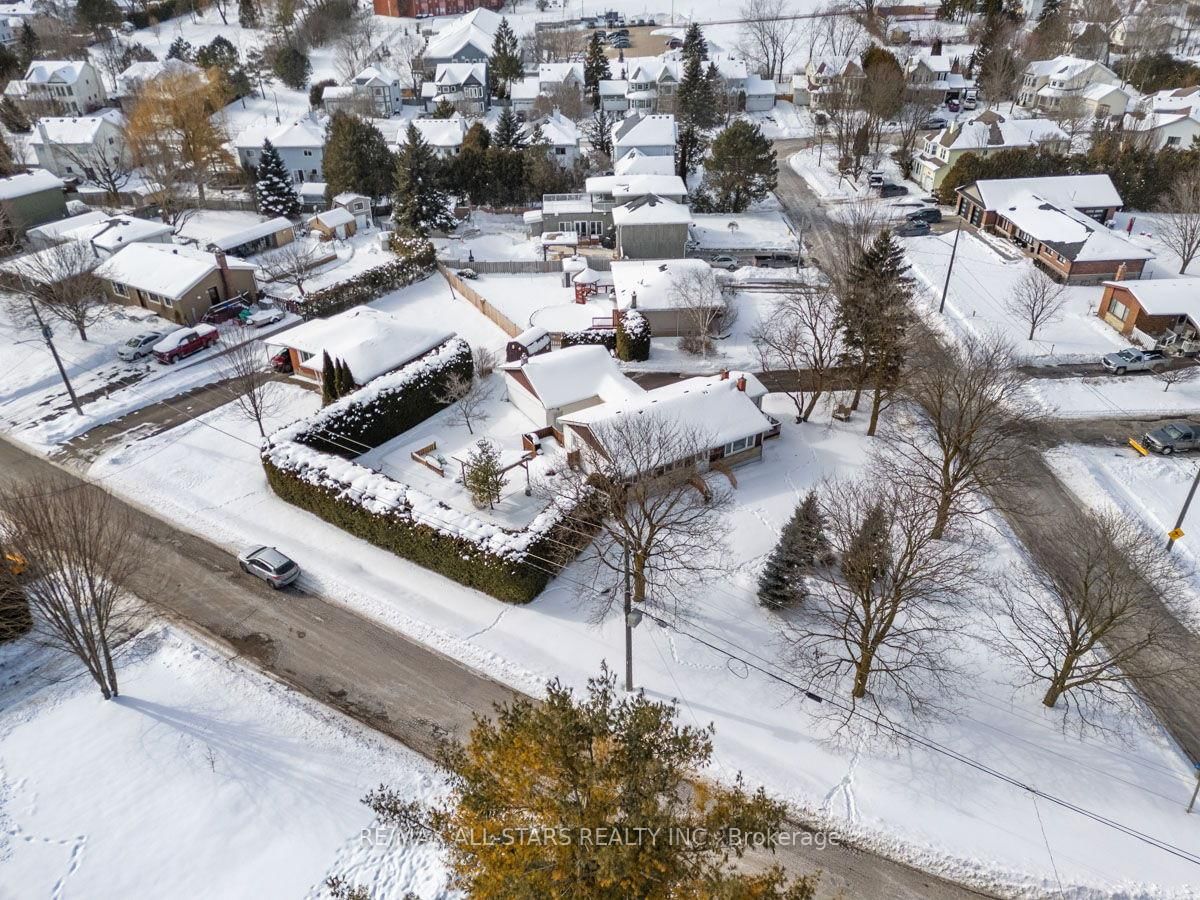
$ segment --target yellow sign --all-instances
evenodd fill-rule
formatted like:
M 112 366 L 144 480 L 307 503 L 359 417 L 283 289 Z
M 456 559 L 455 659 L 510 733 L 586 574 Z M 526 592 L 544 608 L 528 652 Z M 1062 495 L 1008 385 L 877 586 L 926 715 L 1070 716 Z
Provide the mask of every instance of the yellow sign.
M 1180 539 L 1184 536 L 1184 532 L 1182 528 L 1176 528 L 1167 533 L 1169 537 L 1172 541 L 1176 541 Z
M 1143 456 L 1147 456 L 1149 451 L 1140 443 L 1136 439 L 1130 438 L 1128 444 L 1138 453 Z

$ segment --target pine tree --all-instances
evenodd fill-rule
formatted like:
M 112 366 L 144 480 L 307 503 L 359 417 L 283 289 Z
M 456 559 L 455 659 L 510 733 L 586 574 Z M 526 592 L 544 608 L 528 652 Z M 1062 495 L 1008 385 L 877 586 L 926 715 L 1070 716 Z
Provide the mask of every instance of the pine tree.
M 693 123 L 685 122 L 679 127 L 676 148 L 676 174 L 686 182 L 689 176 L 694 173 L 700 162 L 707 145 L 700 128 Z
M 300 202 L 292 181 L 278 152 L 269 140 L 265 140 L 262 149 L 261 160 L 257 168 L 255 191 L 259 212 L 265 215 L 292 218 L 300 216 Z
M 476 505 L 481 507 L 486 503 L 491 509 L 501 497 L 503 488 L 507 481 L 502 469 L 499 452 L 490 440 L 482 439 L 477 442 L 476 449 L 471 451 L 465 464 L 464 484 Z
M 891 549 L 889 537 L 890 522 L 882 504 L 876 503 L 867 510 L 851 540 L 841 562 L 842 574 L 859 593 L 866 593 L 866 589 L 885 575 L 891 563 Z
M 322 392 L 322 405 L 327 406 L 338 398 L 336 371 L 334 364 L 328 353 L 323 353 L 321 386 Z
M 238 0 L 238 15 L 239 25 L 243 28 L 257 28 L 259 23 L 259 12 L 256 0 Z
M 801 564 L 810 569 L 820 565 L 827 565 L 831 560 L 831 544 L 825 532 L 826 520 L 815 492 L 811 490 L 800 504 L 793 518 L 796 524 L 796 546 Z
M 438 162 L 433 152 L 414 125 L 410 123 L 406 135 L 406 142 L 396 157 L 393 202 L 393 220 L 397 229 L 403 232 L 425 236 L 431 230 L 447 230 L 453 227 L 454 220 L 449 210 L 449 198 L 439 185 Z
M 488 64 L 490 75 L 494 81 L 497 97 L 507 98 L 510 84 L 522 77 L 523 71 L 517 40 L 506 18 L 502 18 L 494 37 L 492 51 Z
M 708 61 L 708 46 L 698 23 L 692 21 L 686 29 L 681 50 L 682 58 L 686 60 L 694 58 L 700 61 Z
M 431 118 L 436 119 L 448 120 L 454 116 L 456 112 L 454 104 L 445 99 L 439 99 L 430 115 Z
M 23 18 L 18 42 L 20 49 L 21 68 L 25 69 L 37 55 L 40 49 L 40 39 L 32 27 L 28 18 Z
M 810 492 L 796 509 L 789 521 L 782 530 L 778 542 L 770 555 L 758 582 L 758 597 L 762 605 L 771 608 L 782 608 L 799 605 L 807 596 L 804 578 L 815 566 L 828 564 L 830 557 L 830 544 L 824 532 L 825 521 L 814 492 Z
M 497 121 L 494 134 L 493 145 L 501 149 L 522 149 L 527 143 L 521 123 L 511 108 L 505 108 Z
M 757 125 L 738 118 L 720 133 L 713 142 L 710 155 L 706 163 L 702 191 L 711 198 L 714 211 L 735 213 L 744 211 L 751 203 L 764 199 L 776 187 L 777 177 L 776 153 Z
M 344 397 L 353 392 L 357 386 L 351 370 L 348 364 L 343 359 L 338 359 L 335 364 L 335 381 L 337 385 L 337 394 L 339 398 Z
M 4 97 L 0 102 L 0 120 L 9 131 L 15 133 L 25 133 L 31 131 L 31 124 L 27 116 L 14 102 L 10 97 Z
M 592 35 L 587 48 L 584 65 L 584 80 L 586 89 L 593 102 L 594 109 L 600 107 L 599 81 L 610 80 L 612 76 L 609 61 L 605 54 L 600 31 L 595 31 Z
M 181 36 L 177 36 L 168 49 L 166 59 L 178 59 L 186 61 L 192 61 L 194 57 L 194 50 L 192 45 Z
M 699 129 L 708 129 L 716 123 L 716 99 L 712 91 L 712 84 L 706 76 L 699 58 L 693 55 L 685 61 L 684 73 L 676 93 L 675 110 L 677 121 L 693 125 Z
M 352 114 L 338 112 L 331 119 L 327 135 L 323 164 L 323 176 L 325 180 L 327 200 L 340 193 L 355 192 L 374 198 L 386 196 L 392 191 L 394 174 L 394 158 L 381 132 L 372 124 Z
M 584 134 L 590 144 L 593 151 L 611 162 L 613 152 L 612 135 L 612 128 L 615 123 L 615 117 L 607 110 L 603 106 L 599 106 L 592 117 L 583 126 Z
M 8 142 L 0 134 L 0 177 L 7 177 L 15 173 L 16 168 L 12 150 Z
M 302 90 L 306 85 L 312 70 L 312 66 L 307 52 L 298 46 L 290 43 L 276 49 L 272 65 L 272 70 L 283 83 L 294 90 Z

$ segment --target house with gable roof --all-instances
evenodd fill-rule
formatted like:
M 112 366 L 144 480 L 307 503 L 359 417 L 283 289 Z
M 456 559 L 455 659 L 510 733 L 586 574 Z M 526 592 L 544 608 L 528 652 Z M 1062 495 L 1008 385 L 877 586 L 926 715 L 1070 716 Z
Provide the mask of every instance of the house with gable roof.
M 241 165 L 248 171 L 256 169 L 260 162 L 264 140 L 269 140 L 278 152 L 294 183 L 314 182 L 322 180 L 324 150 L 328 120 L 317 113 L 311 113 L 294 121 L 275 124 L 273 120 L 261 122 L 242 131 L 233 142 Z
M 634 149 L 646 156 L 674 156 L 677 139 L 676 119 L 672 114 L 651 114 L 647 115 L 635 113 L 617 123 L 612 130 L 613 159 L 618 160 Z
M 422 97 L 425 102 L 426 111 L 432 113 L 440 102 L 450 102 L 463 114 L 481 116 L 489 105 L 490 95 L 486 63 L 442 63 L 437 66 L 433 80 L 422 83 Z
M 35 60 L 29 63 L 24 78 L 11 80 L 3 93 L 31 117 L 45 115 L 84 115 L 105 106 L 107 95 L 100 75 L 90 62 L 75 60 Z
M 948 171 L 961 156 L 968 153 L 984 156 L 1004 150 L 1028 147 L 1045 147 L 1056 152 L 1067 152 L 1071 139 L 1055 122 L 1043 119 L 1017 119 L 1005 116 L 993 110 L 987 110 L 971 120 L 952 123 L 927 140 L 923 151 L 915 161 L 913 179 L 928 191 L 936 190 Z
M 36 154 L 38 165 L 61 178 L 72 178 L 91 181 L 97 177 L 97 170 L 113 172 L 120 170 L 128 171 L 130 154 L 124 136 L 124 116 L 116 109 L 106 109 L 95 114 L 75 117 L 43 117 L 36 122 L 29 144 Z
M 1071 97 L 1078 96 L 1092 84 L 1121 85 L 1121 79 L 1116 73 L 1096 60 L 1064 55 L 1048 60 L 1034 60 L 1027 64 L 1016 102 L 1024 108 L 1037 108 L 1044 112 L 1051 112 L 1059 108 Z

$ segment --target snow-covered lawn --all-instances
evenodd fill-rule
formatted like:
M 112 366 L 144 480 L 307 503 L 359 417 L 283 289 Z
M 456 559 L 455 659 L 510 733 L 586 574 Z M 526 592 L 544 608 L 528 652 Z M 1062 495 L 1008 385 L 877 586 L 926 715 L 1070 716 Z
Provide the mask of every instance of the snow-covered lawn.
M 1094 315 L 1103 291 L 1100 286 L 1074 286 L 1066 288 L 1068 298 L 1060 320 L 1041 326 L 1034 341 L 1028 340 L 1028 324 L 1005 307 L 1020 279 L 1033 268 L 1033 263 L 1012 248 L 1013 258 L 1007 258 L 965 229 L 960 236 L 943 319 L 936 316 L 955 239 L 955 232 L 918 238 L 901 239 L 914 276 L 919 279 L 917 299 L 932 321 L 942 323 L 952 336 L 1000 334 L 1011 343 L 1019 355 L 1040 363 L 1063 362 L 1096 362 L 1102 355 L 1129 346 L 1128 341 Z
M 86 677 L 75 677 L 0 706 L 0 895 L 7 897 L 167 898 L 240 897 L 323 900 L 325 878 L 340 873 L 368 887 L 373 898 L 397 900 L 410 890 L 431 898 L 446 890 L 447 870 L 437 849 L 396 839 L 389 846 L 373 845 L 361 837 L 374 816 L 359 800 L 369 789 L 388 782 L 411 799 L 432 799 L 444 785 L 431 763 L 400 745 L 248 669 L 173 628 L 158 626 L 142 636 L 120 671 L 122 696 L 106 703 Z M 0 659 L 19 648 L 0 649 Z
M 1048 410 L 1058 417 L 1113 417 L 1159 415 L 1200 415 L 1200 379 L 1171 386 L 1164 392 L 1164 383 L 1148 374 L 1139 373 L 1134 375 L 1069 378 L 1033 379 L 1027 384 L 1032 395 Z
M 1162 213 L 1150 213 L 1137 211 L 1116 212 L 1113 222 L 1114 229 L 1128 232 L 1132 241 L 1137 245 L 1150 249 L 1156 254 L 1156 258 L 1148 263 L 1143 277 L 1149 278 L 1172 277 L 1181 277 L 1179 272 L 1181 260 L 1178 254 L 1166 246 L 1160 238 L 1163 217 Z M 1200 259 L 1193 261 L 1186 274 L 1193 277 L 1200 275 Z M 1131 220 L 1133 225 L 1131 233 L 1129 227 Z
M 508 339 L 508 335 L 479 312 L 467 301 L 455 293 L 443 277 L 436 273 L 413 285 L 387 294 L 368 305 L 416 324 L 426 323 L 450 328 L 474 347 L 483 346 L 494 351 L 502 351 Z
M 538 260 L 542 259 L 540 242 L 530 237 L 526 226 L 520 216 L 496 214 L 480 210 L 471 213 L 469 222 L 462 226 L 454 236 L 433 239 L 440 258 L 467 261 L 472 253 L 475 260 Z
M 838 153 L 832 138 L 827 135 L 822 146 L 815 145 L 792 154 L 787 162 L 817 196 L 828 202 L 845 202 L 869 200 L 885 207 L 897 205 L 897 218 L 901 218 L 905 211 L 902 207 L 909 205 L 909 210 L 921 207 L 920 198 L 927 195 L 918 185 L 903 179 L 898 166 L 889 154 L 890 146 L 885 144 L 880 155 L 866 159 L 863 173 L 857 182 L 849 176 L 840 176 L 837 169 Z M 905 185 L 910 192 L 906 197 L 880 199 L 877 192 L 869 189 L 866 173 L 871 170 L 881 171 L 887 182 Z
M 1032 896 L 1078 885 L 1080 898 L 1118 890 L 1128 897 L 1189 896 L 1195 887 L 1193 866 L 1061 809 L 917 746 L 834 746 L 826 742 L 827 727 L 795 693 L 680 634 L 645 623 L 635 633 L 635 679 L 653 695 L 680 697 L 684 719 L 716 723 L 716 777 L 729 777 L 738 769 L 817 821 L 919 865 L 985 884 L 1020 884 Z M 253 426 L 224 408 L 173 431 L 112 451 L 94 464 L 92 474 L 184 525 L 232 547 L 252 541 L 275 544 L 305 566 L 304 587 L 348 605 L 523 690 L 535 692 L 552 676 L 577 686 L 622 654 L 620 622 L 613 617 L 594 628 L 575 588 L 588 571 L 576 563 L 529 606 L 505 606 L 360 541 L 274 497 L 264 482 Z M 951 713 L 944 721 L 917 726 L 922 734 L 1029 784 L 1196 852 L 1200 851 L 1200 825 L 1180 812 L 1194 780 L 1189 767 L 1154 724 L 1132 715 L 1127 743 L 1063 733 L 1058 715 L 1040 708 L 1035 692 L 1012 689 L 1018 675 L 977 639 L 991 627 L 984 597 L 965 611 L 963 675 L 955 682 Z M 811 425 L 784 425 L 783 437 L 765 446 L 763 463 L 740 468 L 729 530 L 735 573 L 698 589 L 686 631 L 786 673 L 777 620 L 758 606 L 753 592 L 757 572 L 799 496 L 828 476 L 859 472 L 871 447 L 862 421 L 829 424 L 826 406 Z M 985 533 L 996 572 L 1021 565 L 1018 550 L 1002 528 Z M 312 411 L 316 395 L 296 392 L 280 421 Z M 767 408 L 788 421 L 783 398 L 769 397 Z
M 175 231 L 179 242 L 193 242 L 202 248 L 227 236 L 245 231 L 267 220 L 266 217 L 250 211 L 195 209 L 187 213 Z

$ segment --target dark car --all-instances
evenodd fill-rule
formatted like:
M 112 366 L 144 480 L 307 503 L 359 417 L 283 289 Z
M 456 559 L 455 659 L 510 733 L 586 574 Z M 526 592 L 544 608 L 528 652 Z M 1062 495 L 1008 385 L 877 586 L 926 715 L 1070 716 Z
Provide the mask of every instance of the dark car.
M 941 209 L 933 208 L 926 208 L 907 214 L 906 219 L 910 222 L 924 222 L 930 224 L 940 223 L 943 219 Z
M 1144 435 L 1142 441 L 1146 448 L 1158 453 L 1169 455 L 1173 453 L 1194 450 L 1200 448 L 1200 428 L 1188 422 L 1179 421 L 1169 423 L 1156 429 L 1151 430 Z
M 300 568 L 294 561 L 273 547 L 259 546 L 248 549 L 238 556 L 238 562 L 243 571 L 264 580 L 273 588 L 278 590 L 294 582 L 300 575 Z
M 947 101 L 946 106 L 949 111 L 954 112 L 958 112 L 960 109 L 960 102 L 956 99 L 952 99 Z
M 294 370 L 292 365 L 290 353 L 287 349 L 283 349 L 270 358 L 270 363 L 273 371 L 282 374 L 292 374 Z
M 610 44 L 613 48 L 622 49 L 628 49 L 631 47 L 631 43 L 628 37 L 622 36 L 618 36 L 610 39 Z
M 903 237 L 913 237 L 926 236 L 931 234 L 931 228 L 928 222 L 920 220 L 908 220 L 903 224 L 898 226 L 895 230 L 895 235 Z
M 908 188 L 902 185 L 891 183 L 885 183 L 880 186 L 880 197 L 884 198 L 900 196 L 904 196 L 909 193 Z

